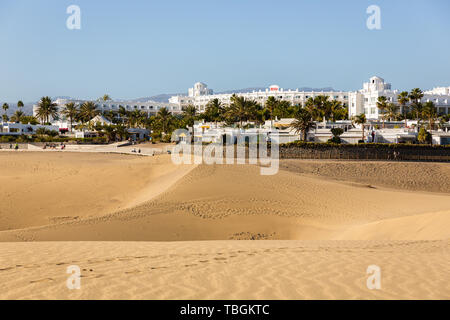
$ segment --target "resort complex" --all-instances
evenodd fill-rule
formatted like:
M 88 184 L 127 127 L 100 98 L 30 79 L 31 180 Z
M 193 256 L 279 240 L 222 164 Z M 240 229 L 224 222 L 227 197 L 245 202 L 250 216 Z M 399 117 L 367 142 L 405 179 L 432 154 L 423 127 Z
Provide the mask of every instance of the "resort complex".
M 195 140 L 201 140 L 206 143 L 222 141 L 227 136 L 239 137 L 246 130 L 257 130 L 264 133 L 270 141 L 275 128 L 281 143 L 303 140 L 310 142 L 329 142 L 349 144 L 366 143 L 420 143 L 440 145 L 450 144 L 450 87 L 441 87 L 426 91 L 415 88 L 409 92 L 396 90 L 382 78 L 375 76 L 363 85 L 363 89 L 356 91 L 312 91 L 286 90 L 274 84 L 265 90 L 216 94 L 203 83 L 196 83 L 186 96 L 173 96 L 166 102 L 130 100 L 112 100 L 107 94 L 95 101 L 43 98 L 33 106 L 33 117 L 19 110 L 9 118 L 6 112 L 9 106 L 3 103 L 3 123 L 0 127 L 0 136 L 11 136 L 16 138 L 3 138 L 4 142 L 14 139 L 29 141 L 29 137 L 48 132 L 67 138 L 79 139 L 94 138 L 99 142 L 113 142 L 125 139 L 173 142 L 172 132 L 177 129 L 189 129 Z M 176 136 L 177 142 L 185 139 Z M 24 104 L 19 101 L 18 107 Z
M 36 135 L 38 121 L 47 127 L 40 130 L 56 131 L 61 134 L 79 139 L 88 138 L 100 138 L 108 142 L 130 138 L 134 140 L 158 140 L 169 142 L 173 139 L 171 134 L 174 130 L 188 128 L 196 140 L 201 140 L 206 143 L 222 141 L 226 136 L 238 137 L 245 130 L 258 130 L 271 139 L 272 132 L 276 129 L 281 143 L 302 140 L 312 142 L 330 142 L 352 144 L 361 143 L 423 143 L 441 145 L 450 144 L 450 87 L 441 87 L 426 91 L 415 88 L 411 92 L 395 90 L 381 78 L 375 76 L 363 85 L 363 89 L 356 91 L 312 91 L 286 90 L 274 84 L 265 90 L 216 94 L 203 83 L 196 83 L 186 96 L 173 96 L 167 102 L 128 100 L 112 100 L 107 94 L 95 101 L 44 98 L 33 106 L 33 117 L 26 116 L 19 110 L 10 119 L 4 114 L 0 135 Z M 4 104 L 5 112 L 8 106 Z
M 213 90 L 207 88 L 206 84 L 200 82 L 195 84 L 194 87 L 188 90 L 189 94 L 186 96 L 173 96 L 168 101 L 173 105 L 177 105 L 182 108 L 193 105 L 197 108 L 199 112 L 204 112 L 208 103 L 212 100 L 216 99 L 225 105 L 229 105 L 234 94 L 253 100 L 261 104 L 265 103 L 270 96 L 288 102 L 292 105 L 304 105 L 308 99 L 320 96 L 328 96 L 332 100 L 336 100 L 347 106 L 349 118 L 361 114 L 365 114 L 366 118 L 375 120 L 381 117 L 380 111 L 377 107 L 378 97 L 385 96 L 389 102 L 398 103 L 399 90 L 392 90 L 390 84 L 380 77 L 375 76 L 370 78 L 368 82 L 363 84 L 363 89 L 356 91 L 332 91 L 308 92 L 296 90 L 285 90 L 277 85 L 272 85 L 264 91 L 257 91 L 242 93 L 213 94 Z M 450 87 L 444 87 L 426 91 L 421 100 L 423 102 L 433 102 L 437 107 L 438 114 L 450 114 Z

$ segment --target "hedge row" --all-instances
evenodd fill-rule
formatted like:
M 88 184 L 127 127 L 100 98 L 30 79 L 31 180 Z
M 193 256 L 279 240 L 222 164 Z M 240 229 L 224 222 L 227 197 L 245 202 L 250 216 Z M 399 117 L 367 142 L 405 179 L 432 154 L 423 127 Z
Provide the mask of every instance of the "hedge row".
M 327 142 L 325 143 L 308 142 L 298 141 L 293 142 L 279 145 L 282 148 L 292 148 L 315 149 L 327 149 L 331 148 L 346 149 L 358 148 L 367 149 L 373 148 L 384 149 L 405 149 L 418 150 L 435 149 L 439 149 L 450 150 L 450 145 L 440 145 L 418 144 L 395 144 L 371 143 L 349 144 L 339 144 Z

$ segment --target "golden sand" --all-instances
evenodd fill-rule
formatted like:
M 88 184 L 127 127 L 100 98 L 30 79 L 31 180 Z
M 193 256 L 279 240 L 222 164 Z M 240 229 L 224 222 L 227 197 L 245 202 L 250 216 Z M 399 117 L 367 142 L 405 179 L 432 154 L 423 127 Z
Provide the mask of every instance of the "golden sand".
M 363 298 L 446 299 L 450 297 L 450 184 L 450 164 L 282 160 L 280 173 L 273 176 L 260 176 L 258 167 L 249 165 L 199 166 L 174 166 L 167 155 L 148 157 L 88 153 L 36 153 L 0 153 L 2 183 L 0 188 L 0 281 L 4 286 L 0 298 L 34 298 L 243 299 L 342 299 Z M 373 264 L 380 266 L 382 273 L 382 290 L 370 290 L 366 287 L 367 267 Z M 66 267 L 75 264 L 82 269 L 82 289 L 68 291 Z

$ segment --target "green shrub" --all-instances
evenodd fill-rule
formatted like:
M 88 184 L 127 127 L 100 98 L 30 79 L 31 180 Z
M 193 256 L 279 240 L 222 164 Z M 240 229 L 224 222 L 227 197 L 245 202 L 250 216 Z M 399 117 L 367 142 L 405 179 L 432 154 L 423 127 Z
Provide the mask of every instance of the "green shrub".
M 420 143 L 424 143 L 431 144 L 432 140 L 432 135 L 423 127 L 420 128 L 418 136 L 418 140 Z
M 338 136 L 336 136 L 328 140 L 328 143 L 340 144 L 342 141 L 340 137 Z
M 294 148 L 317 149 L 317 150 L 324 149 L 328 149 L 331 147 L 346 149 L 347 148 L 369 148 L 392 149 L 400 149 L 404 148 L 409 149 L 418 149 L 435 148 L 450 149 L 450 145 L 434 145 L 414 144 L 400 143 L 402 144 L 378 143 L 349 144 L 336 144 L 327 142 L 325 143 L 311 142 L 296 141 L 280 145 L 281 148 Z

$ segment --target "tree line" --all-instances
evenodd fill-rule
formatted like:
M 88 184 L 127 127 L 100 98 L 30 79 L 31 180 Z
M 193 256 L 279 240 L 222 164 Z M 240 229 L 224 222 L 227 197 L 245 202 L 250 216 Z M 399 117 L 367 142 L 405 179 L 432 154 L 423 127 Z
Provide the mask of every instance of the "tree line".
M 160 108 L 156 114 L 150 114 L 141 110 L 130 111 L 120 104 L 117 110 L 110 110 L 100 111 L 95 101 L 87 101 L 79 105 L 72 102 L 68 103 L 59 110 L 57 104 L 48 96 L 41 98 L 36 108 L 36 117 L 28 117 L 19 109 L 24 106 L 20 100 L 18 104 L 19 110 L 11 117 L 11 121 L 27 123 L 39 122 L 45 124 L 49 124 L 51 119 L 57 120 L 63 115 L 70 124 L 70 132 L 74 128 L 83 130 L 88 128 L 103 132 L 110 140 L 123 139 L 128 128 L 143 128 L 151 130 L 154 138 L 168 139 L 172 131 L 179 128 L 192 127 L 195 121 L 202 120 L 210 122 L 219 122 L 244 128 L 253 124 L 260 125 L 270 120 L 273 126 L 274 118 L 295 118 L 292 127 L 306 140 L 308 131 L 315 126 L 316 121 L 335 121 L 349 119 L 347 104 L 323 95 L 308 98 L 304 104 L 293 105 L 288 101 L 271 96 L 262 104 L 238 95 L 232 95 L 229 104 L 224 104 L 218 99 L 213 99 L 206 104 L 204 112 L 200 112 L 195 106 L 191 105 L 184 107 L 181 114 L 173 114 L 166 108 Z M 379 97 L 376 104 L 384 126 L 385 121 L 415 119 L 420 123 L 427 120 L 430 130 L 434 128 L 437 121 L 444 122 L 449 121 L 448 115 L 439 116 L 437 109 L 433 102 L 422 103 L 423 93 L 418 87 L 409 92 L 405 91 L 398 94 L 396 104 L 384 96 Z M 364 125 L 368 122 L 364 113 L 351 118 L 354 123 L 362 125 L 364 137 Z M 100 114 L 113 124 L 109 126 L 102 126 L 91 121 Z M 9 107 L 6 103 L 2 106 L 4 111 L 3 120 L 8 121 L 6 113 Z M 111 99 L 109 95 L 105 95 L 97 101 L 106 101 Z

